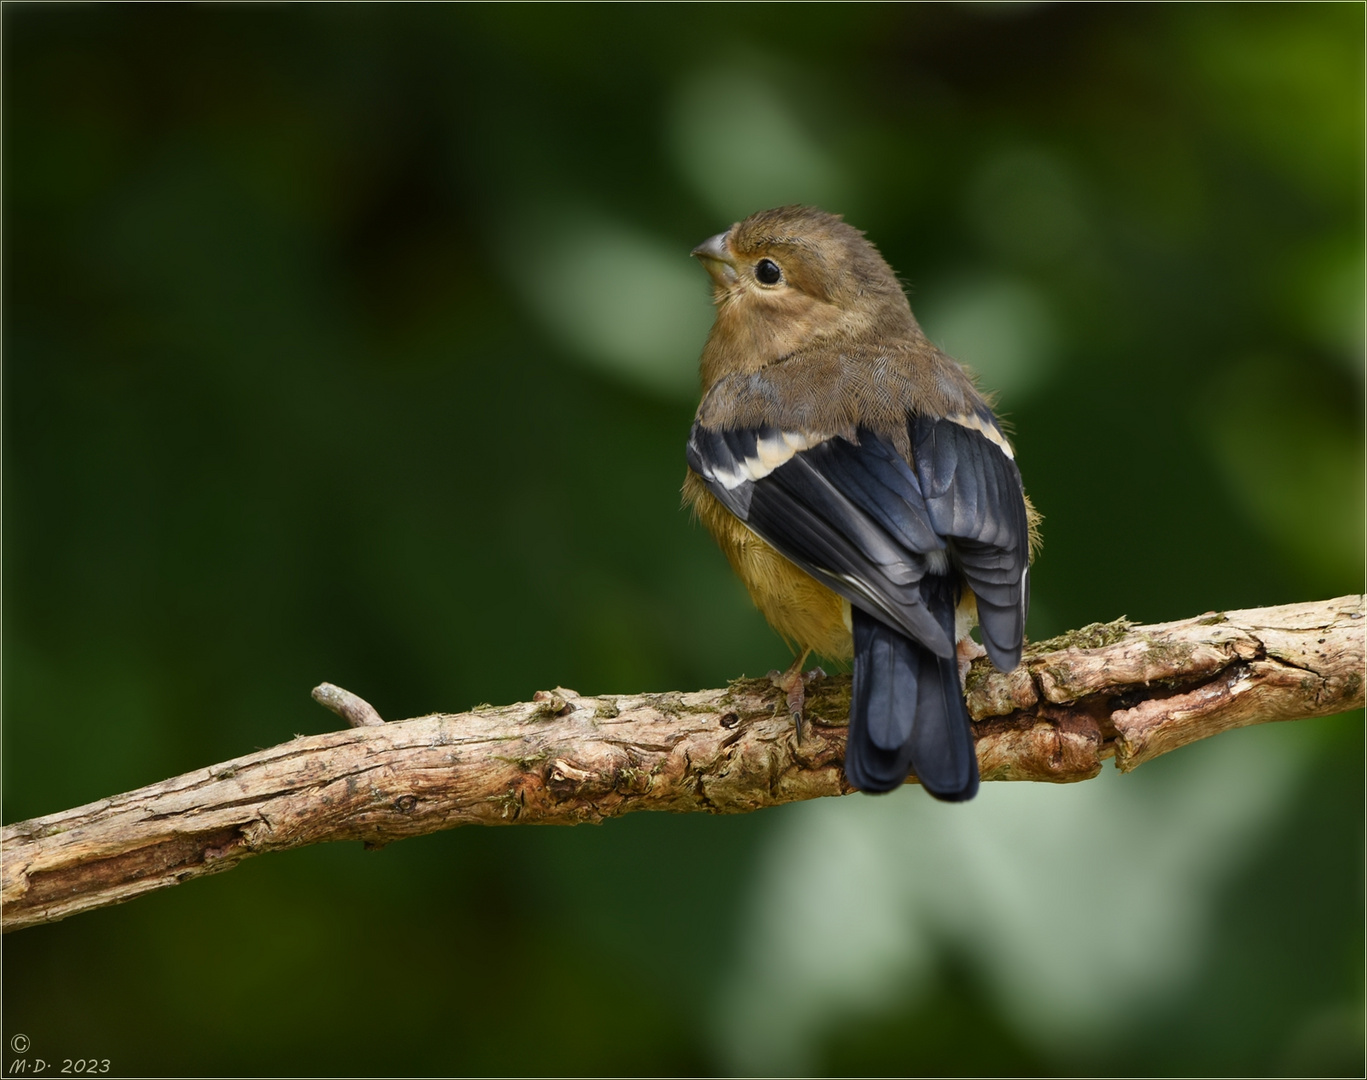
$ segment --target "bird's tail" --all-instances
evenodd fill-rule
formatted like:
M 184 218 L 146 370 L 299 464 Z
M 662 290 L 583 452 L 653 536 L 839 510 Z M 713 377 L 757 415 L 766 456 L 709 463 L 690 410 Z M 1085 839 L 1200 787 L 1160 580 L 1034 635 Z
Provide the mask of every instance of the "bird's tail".
M 845 765 L 846 776 L 854 786 L 868 792 L 887 792 L 904 783 L 911 769 L 928 793 L 945 801 L 965 801 L 977 794 L 979 778 L 970 718 L 960 688 L 956 657 L 942 658 L 856 607 L 852 612 L 855 650 L 852 696 Z M 953 603 L 930 605 L 946 611 L 953 640 Z

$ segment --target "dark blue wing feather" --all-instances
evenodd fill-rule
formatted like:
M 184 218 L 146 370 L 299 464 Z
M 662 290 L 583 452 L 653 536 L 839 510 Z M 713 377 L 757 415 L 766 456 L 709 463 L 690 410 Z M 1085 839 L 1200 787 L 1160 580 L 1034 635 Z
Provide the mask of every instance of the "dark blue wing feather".
M 1019 471 L 1014 461 L 979 432 L 949 420 L 914 417 L 910 423 L 913 457 L 922 485 L 929 520 L 936 532 L 950 540 L 961 575 L 976 595 L 983 643 L 992 662 L 1003 671 L 1012 670 L 1019 662 L 1028 605 L 1029 528 Z
M 775 428 L 719 433 L 695 424 L 688 446 L 688 463 L 724 505 L 771 545 L 854 606 L 866 609 L 942 656 L 953 655 L 954 639 L 926 609 L 917 585 L 930 568 L 925 555 L 946 548 L 930 524 L 916 475 L 886 442 L 861 429 L 858 444 L 837 436 L 794 454 L 784 463 L 753 480 L 745 477 L 760 472 L 757 445 L 781 438 Z

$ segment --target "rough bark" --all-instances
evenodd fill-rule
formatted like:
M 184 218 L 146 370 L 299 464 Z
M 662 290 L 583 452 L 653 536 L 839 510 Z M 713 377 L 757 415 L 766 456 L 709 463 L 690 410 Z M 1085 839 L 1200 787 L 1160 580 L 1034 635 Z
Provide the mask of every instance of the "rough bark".
M 4 931 L 57 920 L 233 866 L 251 855 L 326 841 L 359 840 L 374 845 L 465 824 L 585 823 L 643 809 L 739 813 L 785 802 L 851 792 L 841 769 L 850 678 L 836 675 L 810 685 L 801 742 L 779 692 L 766 680 L 740 680 L 723 689 L 586 698 L 566 689 L 540 692 L 529 702 L 387 723 L 355 695 L 324 685 L 314 695 L 354 725 L 351 729 L 306 737 L 117 796 L 3 828 L 1 895 Z M 1001 675 L 981 660 L 967 678 L 982 779 L 1070 782 L 1094 777 L 1109 756 L 1123 772 L 1194 740 L 1247 724 L 1327 715 L 1363 706 L 1363 596 L 1349 596 L 1326 602 L 1218 613 L 1162 625 L 1097 624 L 1028 649 L 1021 668 Z

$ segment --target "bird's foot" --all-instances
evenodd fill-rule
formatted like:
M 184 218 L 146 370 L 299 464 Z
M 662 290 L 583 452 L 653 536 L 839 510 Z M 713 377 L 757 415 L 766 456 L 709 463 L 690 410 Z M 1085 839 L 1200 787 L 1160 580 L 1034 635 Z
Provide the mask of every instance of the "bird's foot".
M 961 690 L 966 686 L 967 675 L 972 664 L 976 659 L 988 656 L 985 648 L 970 637 L 966 636 L 957 643 L 956 650 Z
M 789 711 L 796 725 L 798 741 L 801 742 L 803 712 L 805 705 L 805 689 L 808 684 L 826 676 L 824 670 L 818 667 L 804 673 L 802 669 L 811 651 L 806 649 L 787 670 L 781 673 L 776 670 L 769 672 L 768 678 L 773 685 L 784 692 Z

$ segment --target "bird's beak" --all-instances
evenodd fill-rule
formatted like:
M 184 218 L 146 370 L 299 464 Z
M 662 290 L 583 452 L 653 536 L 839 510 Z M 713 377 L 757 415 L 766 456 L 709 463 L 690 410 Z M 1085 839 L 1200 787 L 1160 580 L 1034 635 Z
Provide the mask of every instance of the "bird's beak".
M 725 243 L 730 230 L 711 237 L 695 248 L 691 254 L 699 259 L 718 287 L 727 287 L 735 283 L 737 276 L 734 259 Z

